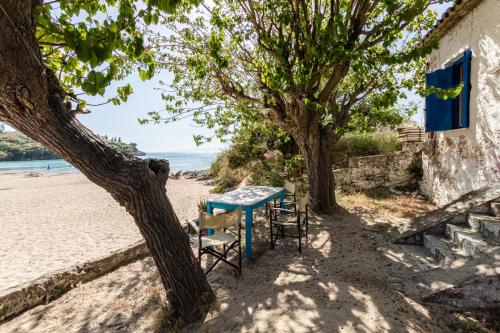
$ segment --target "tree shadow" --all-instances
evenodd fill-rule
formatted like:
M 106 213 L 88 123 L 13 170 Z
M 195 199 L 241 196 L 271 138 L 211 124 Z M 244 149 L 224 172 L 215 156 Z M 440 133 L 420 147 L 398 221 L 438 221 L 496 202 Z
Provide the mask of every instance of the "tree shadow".
M 164 292 L 159 281 L 159 277 L 153 261 L 150 257 L 120 268 L 112 273 L 117 279 L 104 277 L 82 284 L 59 299 L 44 306 L 39 306 L 2 324 L 0 331 L 11 332 L 124 332 L 143 331 L 142 321 L 148 316 L 162 315 L 164 301 L 163 296 Z M 130 295 L 141 295 L 140 299 L 135 299 Z M 150 331 L 154 331 L 153 327 Z
M 229 332 L 233 331 L 256 332 L 340 332 L 344 331 L 377 332 L 396 332 L 427 331 L 436 325 L 432 323 L 432 314 L 419 304 L 407 298 L 393 287 L 384 269 L 383 258 L 375 249 L 385 238 L 384 234 L 368 229 L 364 218 L 343 209 L 335 214 L 312 217 L 310 227 L 310 245 L 303 248 L 302 256 L 298 253 L 296 240 L 290 238 L 280 242 L 271 251 L 267 225 L 260 218 L 255 226 L 254 247 L 259 255 L 254 262 L 244 265 L 242 277 L 235 279 L 228 275 L 225 269 L 216 269 L 208 277 L 213 289 L 217 293 L 219 305 L 204 323 L 205 332 Z

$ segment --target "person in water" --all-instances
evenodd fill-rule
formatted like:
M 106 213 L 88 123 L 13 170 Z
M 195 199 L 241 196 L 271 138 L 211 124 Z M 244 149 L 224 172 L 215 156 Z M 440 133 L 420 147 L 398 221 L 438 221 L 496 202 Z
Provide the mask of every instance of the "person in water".
M 50 169 L 50 165 L 49 166 L 48 164 L 47 169 L 49 172 L 51 168 Z

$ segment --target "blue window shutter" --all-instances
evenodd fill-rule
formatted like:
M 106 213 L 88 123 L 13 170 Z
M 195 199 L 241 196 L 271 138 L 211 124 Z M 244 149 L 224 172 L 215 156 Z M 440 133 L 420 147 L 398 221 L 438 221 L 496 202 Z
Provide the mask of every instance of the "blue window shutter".
M 453 128 L 453 99 L 449 98 L 445 100 L 446 99 L 438 99 L 439 103 L 439 107 L 438 114 L 439 114 L 438 121 L 438 127 L 437 131 L 449 130 Z M 438 76 L 438 87 L 444 89 L 453 87 L 453 66 L 449 66 L 439 71 Z
M 452 129 L 452 117 L 453 99 L 439 99 L 435 94 L 431 94 L 426 97 L 425 129 L 426 132 L 441 131 Z M 426 85 L 437 87 L 443 89 L 449 88 L 453 86 L 453 69 L 451 66 L 444 69 L 434 71 L 426 75 Z
M 431 132 L 435 131 L 436 117 L 438 100 L 434 93 L 426 96 L 425 103 L 425 132 Z M 426 74 L 426 87 L 434 86 L 438 86 L 438 71 L 434 71 Z
M 463 62 L 463 82 L 464 84 L 462 92 L 462 128 L 469 128 L 469 106 L 471 83 L 470 84 L 471 70 L 471 65 L 472 51 L 467 49 L 464 53 Z

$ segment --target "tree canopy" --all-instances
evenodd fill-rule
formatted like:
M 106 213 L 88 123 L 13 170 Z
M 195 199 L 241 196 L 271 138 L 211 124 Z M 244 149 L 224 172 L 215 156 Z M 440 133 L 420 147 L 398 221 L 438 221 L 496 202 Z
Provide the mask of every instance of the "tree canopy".
M 417 47 L 422 36 L 435 21 L 435 12 L 428 10 L 431 0 L 375 0 L 299 1 L 277 0 L 215 0 L 209 4 L 205 3 L 194 13 L 163 17 L 161 22 L 169 28 L 169 34 L 156 36 L 156 45 L 159 51 L 158 64 L 174 73 L 173 81 L 163 94 L 168 115 L 151 111 L 149 121 L 169 121 L 192 116 L 197 123 L 213 128 L 219 137 L 229 134 L 247 121 L 271 121 L 285 130 L 294 138 L 305 158 L 313 188 L 312 201 L 322 200 L 314 187 L 321 185 L 319 178 L 326 179 L 327 189 L 321 191 L 331 199 L 322 199 L 332 203 L 333 175 L 319 175 L 318 167 L 328 174 L 332 163 L 331 147 L 340 136 L 354 126 L 379 119 L 383 120 L 393 116 L 391 107 L 410 90 L 424 91 L 424 55 L 434 46 Z
M 157 68 L 153 50 L 147 43 L 145 35 L 149 27 L 158 24 L 161 15 L 172 13 L 179 8 L 188 8 L 198 2 L 194 0 L 107 0 L 103 1 L 93 0 L 55 0 L 46 1 L 35 8 L 37 15 L 36 36 L 45 65 L 56 74 L 62 87 L 65 91 L 67 100 L 73 102 L 75 111 L 85 112 L 87 104 L 85 96 L 104 95 L 107 88 L 115 81 L 124 81 L 132 73 L 137 72 L 143 81 L 152 78 Z M 117 104 L 124 102 L 133 91 L 133 87 L 128 83 L 124 83 L 117 88 L 112 97 L 102 102 Z
M 235 1 L 228 0 L 202 6 L 195 14 L 182 14 L 162 19 L 172 33 L 155 38 L 161 54 L 159 63 L 173 72 L 175 77 L 169 91 L 164 93 L 169 116 L 154 112 L 149 115 L 157 122 L 174 120 L 191 115 L 198 123 L 217 128 L 217 134 L 224 137 L 234 124 L 241 124 L 242 117 L 255 116 L 273 120 L 287 127 L 294 127 L 293 115 L 286 112 L 298 97 L 309 110 L 314 110 L 323 126 L 332 126 L 338 131 L 345 129 L 352 115 L 384 118 L 398 99 L 405 96 L 407 90 L 423 90 L 423 57 L 428 49 L 416 47 L 421 37 L 434 22 L 436 13 L 427 10 L 430 1 Z

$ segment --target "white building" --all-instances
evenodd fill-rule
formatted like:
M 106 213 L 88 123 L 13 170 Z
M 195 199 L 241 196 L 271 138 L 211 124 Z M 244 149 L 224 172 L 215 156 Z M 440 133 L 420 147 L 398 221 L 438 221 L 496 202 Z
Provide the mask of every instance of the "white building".
M 443 100 L 431 95 L 426 98 L 426 130 L 428 137 L 424 144 L 422 192 L 432 201 L 439 205 L 443 205 L 470 191 L 489 185 L 500 182 L 500 0 L 459 0 L 443 16 L 422 42 L 426 43 L 436 36 L 439 36 L 439 45 L 428 57 L 427 84 L 443 88 L 452 87 L 464 83 L 461 95 L 454 99 Z

